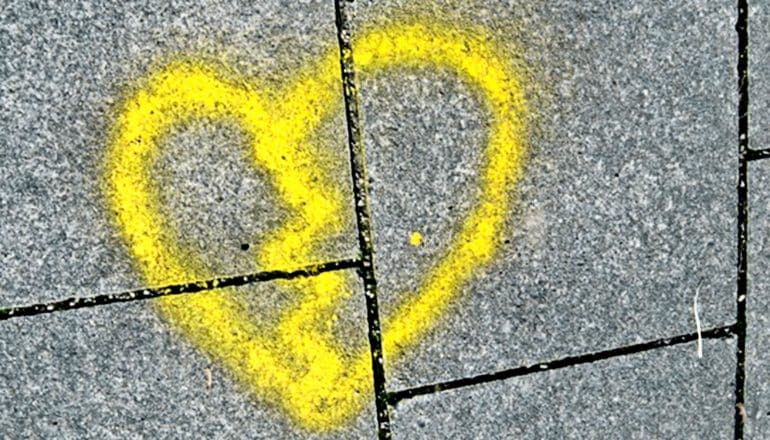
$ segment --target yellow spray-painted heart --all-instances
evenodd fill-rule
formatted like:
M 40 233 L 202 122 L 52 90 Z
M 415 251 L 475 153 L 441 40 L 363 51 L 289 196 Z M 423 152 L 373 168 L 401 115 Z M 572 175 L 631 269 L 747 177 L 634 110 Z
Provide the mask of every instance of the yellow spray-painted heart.
M 122 235 L 149 283 L 159 285 L 200 279 L 205 273 L 201 260 L 174 242 L 164 223 L 149 167 L 158 156 L 161 139 L 182 122 L 202 118 L 235 121 L 249 135 L 251 156 L 257 165 L 266 169 L 281 199 L 290 209 L 290 220 L 272 233 L 258 254 L 259 263 L 265 268 L 291 268 L 319 260 L 309 243 L 342 230 L 345 203 L 341 190 L 330 183 L 330 171 L 312 156 L 307 139 L 325 115 L 339 110 L 340 77 L 338 51 L 332 50 L 318 62 L 298 71 L 293 84 L 271 92 L 250 83 L 229 81 L 217 70 L 199 63 L 175 62 L 152 76 L 121 108 L 107 157 L 106 192 Z M 522 172 L 525 130 L 525 102 L 522 87 L 508 57 L 485 38 L 470 30 L 463 31 L 441 25 L 408 23 L 367 32 L 354 41 L 356 66 L 364 75 L 394 68 L 439 69 L 453 73 L 478 93 L 490 117 L 489 138 L 479 179 L 480 195 L 470 214 L 464 219 L 449 248 L 421 282 L 419 290 L 409 296 L 383 323 L 383 346 L 387 359 L 395 359 L 431 327 L 475 271 L 492 259 L 510 207 L 509 189 Z M 369 353 L 365 350 L 350 356 L 328 331 L 319 331 L 338 305 L 352 294 L 340 272 L 329 272 L 290 284 L 300 296 L 296 306 L 282 312 L 277 326 L 271 331 L 259 330 L 233 296 L 222 290 L 156 300 L 163 317 L 197 346 L 229 368 L 241 384 L 285 409 L 291 418 L 307 429 L 326 431 L 340 426 L 360 411 L 368 400 L 371 378 Z

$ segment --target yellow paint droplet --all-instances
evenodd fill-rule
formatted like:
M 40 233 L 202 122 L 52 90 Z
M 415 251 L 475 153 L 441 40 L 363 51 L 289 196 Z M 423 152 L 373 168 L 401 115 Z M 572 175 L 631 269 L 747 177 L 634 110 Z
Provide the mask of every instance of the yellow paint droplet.
M 422 234 L 419 234 L 421 233 L 415 231 L 411 233 L 409 241 L 411 245 L 416 247 L 422 245 L 423 239 Z

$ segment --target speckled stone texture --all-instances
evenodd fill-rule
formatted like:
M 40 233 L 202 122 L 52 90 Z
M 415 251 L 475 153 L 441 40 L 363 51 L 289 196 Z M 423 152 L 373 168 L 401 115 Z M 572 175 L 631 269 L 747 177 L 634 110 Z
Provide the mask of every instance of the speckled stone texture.
M 276 85 L 295 69 L 336 45 L 333 3 L 327 1 L 271 2 L 255 6 L 242 2 L 79 2 L 3 2 L 0 18 L 0 158 L 0 250 L 0 299 L 4 303 L 27 303 L 70 295 L 122 290 L 141 285 L 106 205 L 102 187 L 109 133 L 121 102 L 147 74 L 181 56 L 191 56 Z M 276 201 L 268 175 L 248 161 L 243 134 L 235 126 L 209 121 L 200 121 L 181 127 L 169 136 L 152 170 L 166 215 L 178 239 L 202 256 L 213 276 L 253 271 L 257 245 L 242 251 L 242 244 L 256 245 L 287 216 Z M 334 165 L 336 182 L 352 200 L 341 98 L 335 118 L 316 132 Z M 356 255 L 352 201 L 348 228 L 342 236 L 330 239 L 328 257 L 337 258 Z
M 734 322 L 735 261 L 736 59 L 735 9 L 732 2 L 678 2 L 644 1 L 625 6 L 605 6 L 590 2 L 550 2 L 522 5 L 505 2 L 469 2 L 447 12 L 439 7 L 420 12 L 462 27 L 462 20 L 489 28 L 491 39 L 520 38 L 516 61 L 524 64 L 531 111 L 530 155 L 525 175 L 512 191 L 519 201 L 511 216 L 507 235 L 499 237 L 499 255 L 467 288 L 454 309 L 412 357 L 387 364 L 391 389 L 462 377 L 694 331 L 691 308 L 696 286 L 700 283 L 700 311 L 704 327 L 720 326 Z M 486 116 L 475 95 L 449 74 L 411 72 L 362 80 L 382 302 L 386 311 L 403 300 L 403 292 L 414 291 L 422 273 L 442 257 L 460 219 L 474 202 L 474 183 L 485 143 Z M 372 5 L 361 1 L 357 12 L 358 28 L 397 22 L 410 10 L 409 2 Z M 416 249 L 407 242 L 411 230 L 424 232 L 424 245 Z
M 122 99 L 149 73 L 180 55 L 191 55 L 276 86 L 300 66 L 336 45 L 333 3 L 328 1 L 276 2 L 51 2 L 5 1 L 0 4 L 0 168 L 0 306 L 20 305 L 67 297 L 114 292 L 146 285 L 117 233 L 102 192 L 104 164 L 109 131 Z M 276 407 L 259 400 L 231 380 L 228 372 L 200 353 L 156 315 L 150 303 L 144 302 L 0 322 L 0 438 L 316 438 L 293 425 Z M 177 239 L 200 255 L 212 277 L 271 269 L 255 265 L 255 257 L 265 236 L 288 216 L 277 201 L 268 176 L 248 161 L 243 133 L 235 126 L 204 120 L 182 126 L 168 137 L 152 170 L 163 209 Z M 313 135 L 335 167 L 334 180 L 350 201 L 348 227 L 339 237 L 330 237 L 322 255 L 332 259 L 356 257 L 357 250 L 341 94 L 337 113 Z M 270 325 L 289 296 L 272 282 L 234 291 L 262 325 Z M 345 305 L 356 312 L 341 317 L 335 332 L 356 347 L 366 346 L 362 296 Z M 374 432 L 373 414 L 367 409 L 352 425 L 328 438 L 365 438 Z M 212 371 L 213 387 L 207 389 L 205 369 Z M 347 271 L 357 287 L 355 272 Z
M 747 439 L 762 439 L 770 436 L 770 356 L 768 352 L 770 345 L 770 277 L 767 270 L 770 259 L 770 189 L 770 162 L 760 161 L 751 164 L 749 168 L 749 204 L 750 202 L 748 259 L 749 269 L 749 285 L 747 299 L 747 316 L 748 328 L 746 356 L 746 377 L 747 395 L 746 402 L 747 428 Z
M 0 322 L 0 409 L 0 435 L 9 438 L 93 439 L 156 438 L 195 439 L 204 438 L 229 439 L 238 438 L 281 439 L 350 439 L 373 438 L 375 424 L 373 411 L 366 411 L 345 430 L 324 436 L 313 435 L 297 428 L 275 407 L 243 391 L 242 386 L 231 380 L 229 373 L 188 345 L 143 304 L 109 306 Z M 211 385 L 206 375 L 211 374 Z
M 360 0 L 353 3 L 354 32 L 409 20 L 437 20 L 450 27 L 479 26 L 508 53 L 521 74 L 529 106 L 528 159 L 523 177 L 510 192 L 516 201 L 493 263 L 478 273 L 426 338 L 400 360 L 384 358 L 388 389 L 393 391 L 696 331 L 691 309 L 696 286 L 700 285 L 700 315 L 704 328 L 733 324 L 735 315 L 737 117 L 735 3 L 721 0 L 643 0 L 634 2 L 462 0 L 426 2 Z M 145 280 L 119 236 L 103 194 L 105 153 L 117 109 L 139 79 L 178 57 L 195 56 L 272 86 L 282 84 L 298 68 L 336 45 L 333 0 L 37 2 L 10 0 L 0 7 L 0 307 L 145 287 Z M 244 391 L 222 366 L 202 355 L 143 302 L 0 321 L 0 438 L 318 438 L 293 425 L 277 408 Z M 403 400 L 393 413 L 394 438 L 732 438 L 735 340 L 706 340 L 702 360 L 689 344 Z M 475 91 L 448 72 L 401 70 L 359 78 L 371 191 L 380 306 L 385 317 L 417 288 L 423 273 L 440 261 L 462 218 L 473 206 L 488 126 L 487 115 Z M 270 269 L 254 264 L 260 243 L 290 214 L 278 204 L 268 174 L 252 166 L 244 152 L 245 135 L 231 124 L 203 120 L 183 126 L 165 140 L 163 153 L 152 167 L 162 205 L 176 239 L 201 256 L 211 276 Z M 763 299 L 770 197 L 766 162 L 752 163 L 748 365 L 747 438 L 769 437 L 766 375 L 769 303 Z M 345 230 L 328 240 L 322 254 L 332 260 L 358 256 L 342 94 L 337 111 L 311 139 L 335 170 L 333 178 L 349 201 Z M 752 9 L 752 147 L 767 148 L 769 7 L 756 1 Z M 270 326 L 290 297 L 270 281 L 234 291 L 261 325 Z M 362 295 L 342 305 L 335 335 L 350 345 L 364 346 L 366 328 Z M 354 422 L 325 438 L 375 438 L 373 402 Z M 414 231 L 423 235 L 418 247 L 409 242 Z M 353 269 L 348 278 L 361 291 Z
M 749 228 L 748 253 L 749 283 L 747 305 L 748 330 L 746 356 L 747 374 L 746 381 L 747 389 L 746 408 L 747 422 L 746 439 L 763 439 L 770 436 L 770 358 L 768 354 L 770 347 L 770 277 L 767 270 L 770 263 L 770 188 L 770 162 L 763 160 L 749 164 Z M 770 139 L 766 133 L 769 125 L 768 112 L 770 105 L 770 23 L 770 6 L 765 2 L 754 2 L 750 8 L 750 47 L 749 69 L 750 75 L 750 147 L 757 150 L 770 148 Z
M 636 439 L 732 439 L 734 347 L 732 340 L 706 341 L 702 360 L 696 357 L 694 344 L 683 345 L 561 370 L 549 371 L 530 376 L 420 397 L 402 403 L 394 412 L 394 430 L 396 438 L 411 439 L 465 438 L 470 439 L 521 438 L 556 439 L 611 438 Z

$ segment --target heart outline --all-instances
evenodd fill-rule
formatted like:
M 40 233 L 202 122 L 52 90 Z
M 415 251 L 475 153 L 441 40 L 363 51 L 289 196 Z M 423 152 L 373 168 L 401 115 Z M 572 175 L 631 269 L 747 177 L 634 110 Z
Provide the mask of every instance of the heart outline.
M 295 267 L 314 259 L 309 245 L 315 237 L 341 232 L 344 198 L 329 182 L 330 171 L 303 145 L 325 114 L 324 102 L 339 102 L 339 53 L 330 49 L 320 61 L 300 70 L 294 83 L 271 93 L 254 84 L 230 81 L 220 70 L 198 63 L 174 62 L 152 75 L 141 88 L 126 100 L 115 124 L 106 162 L 106 192 L 118 229 L 149 284 L 162 285 L 204 278 L 204 268 L 189 252 L 167 239 L 148 167 L 159 153 L 158 141 L 175 125 L 187 119 L 206 118 L 236 120 L 249 135 L 254 162 L 268 171 L 281 198 L 295 216 L 271 235 L 260 251 L 259 262 L 267 268 Z M 418 291 L 397 307 L 395 313 L 383 322 L 383 350 L 388 359 L 398 358 L 428 330 L 475 271 L 491 261 L 511 203 L 509 189 L 520 177 L 526 152 L 526 104 L 518 73 L 506 60 L 503 52 L 473 27 L 461 30 L 440 24 L 406 23 L 370 30 L 354 40 L 356 67 L 364 75 L 398 67 L 447 70 L 472 87 L 490 116 L 490 133 L 481 169 L 479 199 L 442 258 L 419 284 Z M 300 305 L 283 313 L 274 335 L 263 336 L 226 292 L 215 291 L 160 299 L 155 302 L 162 316 L 204 352 L 224 363 L 242 384 L 279 405 L 299 424 L 311 430 L 327 431 L 341 426 L 363 408 L 371 387 L 369 351 L 357 354 L 348 368 L 328 335 L 313 333 L 313 325 L 348 295 L 342 273 L 331 272 L 291 283 L 306 295 Z

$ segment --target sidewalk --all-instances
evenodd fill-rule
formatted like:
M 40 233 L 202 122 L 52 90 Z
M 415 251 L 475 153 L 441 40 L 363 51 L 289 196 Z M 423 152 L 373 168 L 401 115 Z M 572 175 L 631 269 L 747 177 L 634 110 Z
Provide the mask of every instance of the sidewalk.
M 748 218 L 737 216 L 739 163 L 738 11 L 733 1 L 645 1 L 621 4 L 563 1 L 346 2 L 360 115 L 343 96 L 334 1 L 69 2 L 46 5 L 15 0 L 0 6 L 0 418 L 0 438 L 376 438 L 391 430 L 393 438 L 734 438 L 736 430 L 755 440 L 770 436 L 767 362 L 767 254 L 770 188 L 762 159 L 748 164 Z M 750 148 L 770 148 L 766 129 L 770 74 L 770 6 L 750 6 Z M 748 224 L 748 286 L 736 294 L 737 229 Z M 349 126 L 360 118 L 363 150 L 351 155 Z M 381 377 L 370 361 L 373 342 L 384 347 Z M 745 368 L 736 375 L 736 350 L 746 336 Z M 366 180 L 351 179 L 351 164 L 365 166 Z M 366 265 L 370 231 L 376 270 Z M 692 310 L 697 291 L 700 334 Z M 371 320 L 374 305 L 382 323 Z M 99 299 L 58 302 L 71 297 Z

